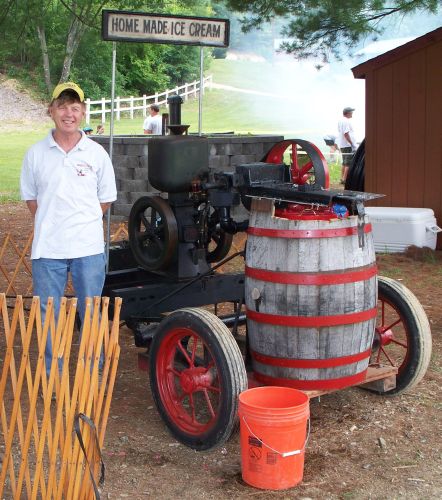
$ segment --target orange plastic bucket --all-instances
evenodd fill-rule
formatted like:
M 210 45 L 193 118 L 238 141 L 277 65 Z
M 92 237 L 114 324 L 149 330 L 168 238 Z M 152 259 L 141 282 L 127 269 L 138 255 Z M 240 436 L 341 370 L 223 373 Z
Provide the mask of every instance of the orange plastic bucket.
M 286 489 L 294 486 L 302 481 L 304 464 L 304 451 L 306 443 L 307 425 L 309 418 L 309 400 L 307 395 L 300 391 L 292 388 L 269 386 L 248 389 L 239 395 L 240 440 L 241 446 L 242 478 L 248 484 L 258 488 L 275 490 Z

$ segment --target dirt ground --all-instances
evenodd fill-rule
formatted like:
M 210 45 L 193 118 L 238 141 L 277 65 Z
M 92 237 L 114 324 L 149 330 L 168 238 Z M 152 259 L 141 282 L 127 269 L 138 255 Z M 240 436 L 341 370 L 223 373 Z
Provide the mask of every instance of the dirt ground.
M 174 440 L 161 420 L 153 402 L 146 373 L 137 368 L 137 354 L 144 351 L 135 347 L 132 334 L 125 326 L 121 330 L 122 350 L 103 452 L 106 469 L 106 480 L 102 490 L 102 498 L 222 499 L 227 498 L 367 499 L 406 498 L 429 499 L 442 497 L 442 399 L 439 392 L 442 382 L 442 315 L 441 300 L 442 252 L 383 255 L 378 258 L 380 274 L 399 280 L 412 290 L 424 306 L 432 327 L 433 355 L 429 369 L 423 381 L 415 388 L 397 397 L 380 396 L 357 388 L 351 388 L 313 399 L 310 404 L 312 430 L 306 453 L 303 483 L 294 488 L 278 492 L 262 491 L 246 485 L 241 478 L 239 435 L 234 435 L 226 445 L 209 452 L 197 452 L 185 447 Z M 22 248 L 30 230 L 30 219 L 22 204 L 0 205 L 0 246 L 8 232 Z

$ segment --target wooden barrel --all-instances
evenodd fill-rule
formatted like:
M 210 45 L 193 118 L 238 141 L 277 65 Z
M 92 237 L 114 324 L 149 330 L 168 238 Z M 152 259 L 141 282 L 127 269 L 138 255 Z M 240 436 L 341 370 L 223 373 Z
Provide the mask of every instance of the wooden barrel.
M 339 218 L 329 209 L 307 210 L 304 206 L 294 205 L 285 211 L 263 210 L 258 201 L 253 201 L 250 217 L 246 254 L 245 287 L 249 344 L 255 378 L 264 385 L 280 385 L 305 390 L 326 390 L 337 389 L 363 382 L 366 376 L 374 333 L 377 310 L 377 272 L 371 226 L 368 221 L 359 229 L 357 216 Z M 360 243 L 358 231 L 363 231 L 363 247 Z

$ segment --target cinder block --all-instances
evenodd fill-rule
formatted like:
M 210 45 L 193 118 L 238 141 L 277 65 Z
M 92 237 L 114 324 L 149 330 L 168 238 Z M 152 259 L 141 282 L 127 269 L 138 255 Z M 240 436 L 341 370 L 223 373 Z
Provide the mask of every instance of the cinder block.
M 148 137 L 142 134 L 138 135 L 125 135 L 119 136 L 119 138 L 123 144 L 130 145 L 143 145 L 147 143 L 149 139 Z
M 134 177 L 134 173 L 135 169 L 131 168 L 121 167 L 114 167 L 114 170 L 116 179 L 133 179 Z
M 231 143 L 226 145 L 227 147 L 228 145 L 227 150 L 229 152 L 225 153 L 233 156 L 240 155 L 242 154 L 242 143 L 238 143 Z
M 125 216 L 111 214 L 111 222 L 117 222 L 117 223 L 121 222 L 125 222 L 129 219 L 127 218 L 129 217 Z
M 236 167 L 229 165 L 227 165 L 222 168 L 218 169 L 210 169 L 212 173 L 213 172 L 234 172 L 235 168 Z
M 236 135 L 231 137 L 231 143 L 241 143 L 241 144 L 253 142 L 258 142 L 255 140 L 261 136 L 247 135 Z
M 124 147 L 124 154 L 131 156 L 143 156 L 147 155 L 148 151 L 148 147 L 147 144 L 141 145 L 143 144 L 125 144 Z
M 217 142 L 213 143 L 209 143 L 209 158 L 212 156 L 226 155 L 230 154 L 231 149 L 230 147 L 230 143 L 226 142 L 220 143 L 222 142 Z
M 123 216 L 127 218 L 129 216 L 132 206 L 132 204 L 114 204 L 113 207 L 113 215 L 118 216 Z
M 121 179 L 120 184 L 121 188 L 119 190 L 127 192 L 144 192 L 148 190 L 149 186 L 148 181 L 146 180 L 127 180 Z
M 263 143 L 261 142 L 252 142 L 248 143 L 244 143 L 243 146 L 243 154 L 248 155 L 254 155 L 256 160 L 257 161 L 261 159 L 263 155 Z
M 255 162 L 255 155 L 234 155 L 236 156 L 231 156 L 230 161 L 231 166 L 235 166 L 238 165 L 251 163 Z
M 128 168 L 138 168 L 139 166 L 139 157 L 135 156 L 128 156 L 127 165 Z
M 216 170 L 222 169 L 229 166 L 230 164 L 230 157 L 225 155 L 222 155 L 218 156 L 213 156 L 209 158 L 209 168 Z
M 120 167 L 125 168 L 129 166 L 130 162 L 130 157 L 120 154 L 113 154 L 112 162 L 114 167 Z
M 138 156 L 137 159 L 137 167 L 147 169 L 148 167 L 148 156 L 146 155 L 144 156 Z
M 133 178 L 137 180 L 148 180 L 148 169 L 146 168 L 138 167 L 132 170 L 134 175 Z
M 130 199 L 131 193 L 122 191 L 119 191 L 117 194 L 117 199 L 115 203 L 114 201 L 114 205 L 117 204 L 126 204 L 131 203 L 131 197 Z
M 136 192 L 128 193 L 128 202 L 133 204 L 134 203 L 140 198 L 151 194 L 147 191 L 143 192 Z
M 265 143 L 271 143 L 272 145 L 276 144 L 276 143 L 284 140 L 285 139 L 284 136 L 266 135 L 261 135 L 263 136 L 258 136 L 256 137 L 260 139 L 260 142 Z

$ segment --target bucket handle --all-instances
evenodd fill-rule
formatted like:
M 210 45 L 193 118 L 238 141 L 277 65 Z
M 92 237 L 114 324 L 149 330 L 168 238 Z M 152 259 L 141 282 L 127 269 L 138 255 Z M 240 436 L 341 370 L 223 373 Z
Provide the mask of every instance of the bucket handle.
M 275 449 L 267 444 L 258 437 L 252 430 L 248 424 L 244 416 L 242 416 L 242 420 L 243 420 L 248 430 L 251 434 L 254 437 L 261 443 L 268 448 L 274 452 L 282 456 L 283 458 L 301 454 L 303 452 L 304 452 L 308 442 L 310 436 L 311 426 L 309 417 L 307 421 L 308 427 L 307 436 L 304 445 L 302 449 L 285 452 L 281 452 Z

